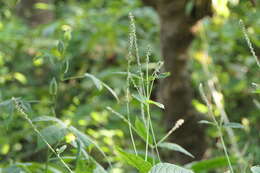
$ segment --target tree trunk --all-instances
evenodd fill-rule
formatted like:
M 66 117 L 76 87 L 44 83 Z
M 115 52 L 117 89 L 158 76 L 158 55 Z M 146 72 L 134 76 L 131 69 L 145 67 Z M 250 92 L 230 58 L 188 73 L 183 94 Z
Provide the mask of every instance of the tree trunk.
M 52 10 L 48 9 L 36 9 L 35 6 L 36 3 L 51 4 L 51 1 L 53 0 L 21 0 L 19 4 L 18 3 L 17 11 L 18 15 L 22 17 L 32 26 L 36 26 L 42 24 L 46 24 L 52 21 L 54 17 L 54 14 Z
M 193 94 L 190 79 L 190 73 L 187 64 L 189 60 L 188 53 L 188 49 L 194 37 L 191 31 L 191 29 L 197 21 L 210 12 L 210 1 L 206 0 L 202 0 L 192 1 L 195 3 L 189 15 L 185 10 L 188 1 L 184 0 L 144 0 L 154 7 L 160 17 L 161 31 L 161 48 L 164 61 L 164 70 L 171 73 L 171 76 L 161 81 L 160 87 L 158 95 L 161 102 L 165 105 L 164 120 L 168 129 L 172 128 L 175 122 L 179 119 L 184 119 L 185 121 L 184 125 L 178 130 L 174 132 L 170 141 L 178 144 L 185 148 L 194 155 L 196 160 L 201 159 L 207 147 L 207 144 L 205 134 L 205 130 L 198 123 L 201 117 L 194 109 L 192 105 Z M 174 153 L 175 154 L 170 156 L 171 160 L 183 164 L 194 160 L 182 154 Z

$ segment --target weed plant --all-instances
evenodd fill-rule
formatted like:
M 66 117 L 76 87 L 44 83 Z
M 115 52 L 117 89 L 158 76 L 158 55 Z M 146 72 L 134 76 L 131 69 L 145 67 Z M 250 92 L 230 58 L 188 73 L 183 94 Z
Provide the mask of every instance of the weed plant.
M 203 67 L 209 79 L 206 83 L 206 87 L 209 92 L 208 96 L 205 91 L 205 87 L 201 84 L 199 88 L 201 95 L 207 106 L 212 121 L 208 121 L 204 120 L 199 122 L 215 126 L 216 128 L 226 157 L 192 163 L 183 167 L 173 164 L 167 163 L 163 163 L 160 156 L 159 148 L 166 149 L 176 152 L 181 152 L 191 157 L 195 157 L 182 147 L 174 143 L 166 142 L 168 137 L 178 129 L 185 123 L 183 119 L 178 120 L 170 131 L 166 135 L 159 139 L 153 125 L 152 116 L 152 106 L 156 106 L 164 110 L 164 105 L 152 100 L 151 96 L 155 81 L 166 77 L 170 74 L 160 72 L 163 62 L 158 62 L 154 69 L 150 65 L 151 50 L 148 46 L 145 58 L 140 57 L 138 46 L 138 41 L 136 35 L 136 28 L 133 15 L 130 12 L 129 17 L 130 21 L 129 44 L 129 48 L 127 58 L 127 67 L 126 72 L 119 72 L 114 74 L 122 74 L 126 76 L 126 90 L 125 92 L 126 116 L 110 107 L 105 108 L 109 111 L 127 124 L 130 136 L 131 144 L 133 152 L 126 151 L 118 146 L 114 147 L 118 162 L 126 163 L 130 166 L 135 168 L 141 173 L 180 173 L 205 172 L 209 169 L 228 166 L 227 172 L 247 172 L 249 166 L 243 158 L 243 155 L 237 145 L 233 128 L 244 128 L 238 123 L 230 122 L 224 108 L 221 91 L 215 88 L 218 86 L 217 78 L 209 71 L 207 66 Z M 57 173 L 61 172 L 78 173 L 116 173 L 116 163 L 111 160 L 94 139 L 84 133 L 81 132 L 75 127 L 62 121 L 56 117 L 55 108 L 57 104 L 55 99 L 59 86 L 59 82 L 63 82 L 72 79 L 88 78 L 92 80 L 98 90 L 106 89 L 111 93 L 118 103 L 122 103 L 121 99 L 112 88 L 92 74 L 86 73 L 76 76 L 68 77 L 64 77 L 68 70 L 68 59 L 62 58 L 65 65 L 65 70 L 58 75 L 59 79 L 53 78 L 50 83 L 50 87 L 49 91 L 53 98 L 52 116 L 41 116 L 31 119 L 25 101 L 20 98 L 14 98 L 0 103 L 0 106 L 11 104 L 15 106 L 16 110 L 29 125 L 44 144 L 48 150 L 45 164 L 31 163 L 12 163 L 4 168 L 0 168 L 0 172 L 8 172 L 12 173 L 17 172 L 32 172 Z M 60 145 L 64 135 L 53 143 L 51 134 L 58 135 L 60 129 L 64 129 L 67 134 L 71 134 L 73 138 L 70 142 Z M 91 156 L 88 152 L 93 147 L 97 149 L 105 159 L 108 165 L 105 169 L 94 156 Z M 56 128 L 49 129 L 45 135 L 35 124 L 40 122 L 53 122 Z M 133 100 L 138 102 L 140 110 L 140 115 L 135 116 L 131 115 L 131 104 Z M 66 42 L 68 39 L 59 41 L 57 48 L 62 56 L 66 57 Z M 253 55 L 257 61 L 259 66 L 259 63 L 243 25 L 241 21 L 242 28 L 247 42 Z M 231 151 L 235 153 L 234 157 L 229 154 L 228 147 L 223 139 L 226 133 L 231 144 Z M 144 155 L 140 151 L 137 144 L 137 137 L 141 139 L 145 147 Z M 219 110 L 221 116 L 217 120 L 213 112 L 213 106 Z M 259 173 L 260 167 L 256 165 L 250 169 L 254 173 Z M 68 158 L 69 150 L 76 150 L 76 155 Z M 238 171 L 235 171 L 233 164 L 240 164 Z M 132 170 L 124 170 L 124 172 L 132 172 Z M 57 165 L 54 163 L 61 163 L 62 166 Z

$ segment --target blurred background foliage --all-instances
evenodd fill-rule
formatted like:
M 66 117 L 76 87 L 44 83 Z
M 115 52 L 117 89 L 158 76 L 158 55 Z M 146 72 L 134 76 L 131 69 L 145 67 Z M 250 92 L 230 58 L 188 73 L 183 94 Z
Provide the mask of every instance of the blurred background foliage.
M 17 0 L 2 1 L 0 3 L 0 158 L 0 165 L 5 166 L 12 161 L 45 161 L 43 149 L 36 136 L 27 123 L 15 113 L 14 106 L 7 101 L 12 97 L 22 98 L 32 119 L 44 115 L 55 116 L 64 122 L 73 126 L 92 137 L 102 146 L 103 151 L 108 153 L 114 163 L 117 159 L 114 155 L 114 146 L 120 146 L 130 149 L 130 140 L 126 124 L 106 110 L 107 105 L 121 113 L 125 114 L 125 76 L 114 72 L 126 72 L 126 58 L 128 50 L 128 43 L 129 23 L 128 14 L 131 10 L 136 19 L 137 34 L 141 56 L 144 56 L 149 44 L 152 49 L 152 63 L 161 60 L 160 54 L 159 21 L 157 14 L 151 8 L 143 6 L 140 0 L 54 0 L 50 4 L 38 3 L 32 8 L 40 10 L 51 10 L 54 18 L 49 23 L 31 26 L 27 18 L 17 15 Z M 260 138 L 260 122 L 258 94 L 254 92 L 254 83 L 259 82 L 259 70 L 244 38 L 239 19 L 243 20 L 256 52 L 259 56 L 260 48 L 260 12 L 259 7 L 252 8 L 250 1 L 226 0 L 213 0 L 214 15 L 200 21 L 194 28 L 194 32 L 197 36 L 190 49 L 191 60 L 190 65 L 193 86 L 196 90 L 200 83 L 211 77 L 217 76 L 225 102 L 225 108 L 231 121 L 242 123 L 246 128 L 236 130 L 236 137 L 240 148 L 244 149 L 246 160 L 251 164 L 260 162 L 259 136 Z M 90 79 L 86 78 L 74 79 L 69 77 L 76 76 L 81 76 L 86 73 L 92 73 L 111 87 L 119 96 L 121 100 L 118 104 L 111 94 L 104 89 L 99 91 Z M 208 132 L 211 143 L 207 153 L 207 157 L 219 156 L 219 141 L 214 130 L 209 128 Z M 39 124 L 39 128 L 44 132 L 59 131 L 63 139 L 60 143 L 69 143 L 74 137 L 69 133 L 64 133 L 53 125 Z M 160 123 L 162 118 L 160 110 L 155 108 L 153 112 L 154 125 L 159 137 L 165 132 Z M 193 103 L 197 110 L 203 113 L 207 113 L 207 108 L 200 99 L 199 93 L 195 92 L 196 98 Z M 138 103 L 133 101 L 131 114 L 139 114 Z M 97 160 L 105 164 L 104 158 L 95 151 L 91 151 Z M 58 142 L 55 138 L 49 140 L 54 144 Z M 205 71 L 205 67 L 209 69 L 210 77 Z M 145 149 L 140 141 L 140 150 Z M 216 117 L 220 114 L 215 110 Z M 117 167 L 123 167 L 119 162 Z

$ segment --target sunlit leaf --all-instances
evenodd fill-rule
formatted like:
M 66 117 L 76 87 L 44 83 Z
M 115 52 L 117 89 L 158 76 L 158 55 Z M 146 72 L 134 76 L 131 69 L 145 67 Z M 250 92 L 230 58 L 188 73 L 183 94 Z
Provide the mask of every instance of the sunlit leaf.
M 140 173 L 146 173 L 150 170 L 152 166 L 151 163 L 146 161 L 142 158 L 134 154 L 130 153 L 128 153 L 124 151 L 121 149 L 117 149 L 117 151 L 121 160 L 125 161 L 126 163 L 134 167 L 140 171 Z
M 150 104 L 153 104 L 162 109 L 165 109 L 164 105 L 162 103 L 156 102 L 152 100 L 148 100 L 146 101 Z
M 152 167 L 152 169 L 148 172 L 151 173 L 193 173 L 193 171 L 189 170 L 173 164 L 167 163 L 160 163 Z
M 160 143 L 158 146 L 162 148 L 165 148 L 171 150 L 180 152 L 193 158 L 195 157 L 192 155 L 192 154 L 182 147 L 180 145 L 173 143 L 163 142 L 165 143 Z

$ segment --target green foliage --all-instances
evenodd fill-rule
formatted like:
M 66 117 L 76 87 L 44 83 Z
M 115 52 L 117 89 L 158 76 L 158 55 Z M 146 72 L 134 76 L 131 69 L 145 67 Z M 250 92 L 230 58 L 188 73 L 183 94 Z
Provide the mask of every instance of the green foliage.
M 164 143 L 161 143 L 158 145 L 159 147 L 171 150 L 180 152 L 189 156 L 193 158 L 195 157 L 189 152 L 185 149 L 179 145 L 174 143 L 162 142 Z
M 128 164 L 134 167 L 140 171 L 140 173 L 149 173 L 147 172 L 151 169 L 152 165 L 152 164 L 147 161 L 146 161 L 142 158 L 141 157 L 131 153 L 128 153 L 124 151 L 121 149 L 117 149 L 117 153 L 118 152 L 121 159 L 121 160 L 125 161 Z
M 189 170 L 173 164 L 165 163 L 160 163 L 156 165 L 151 169 L 152 170 L 148 172 L 150 173 L 193 173 L 193 171 Z
M 158 80 L 170 76 L 168 72 L 160 73 L 161 62 L 152 63 L 160 59 L 159 32 L 159 20 L 155 12 L 151 8 L 145 7 L 137 0 L 120 0 L 56 1 L 51 5 L 40 3 L 35 4 L 36 9 L 51 9 L 55 14 L 55 19 L 50 23 L 32 27 L 28 25 L 24 19 L 17 15 L 16 9 L 18 1 L 14 0 L 0 1 L 0 159 L 0 172 L 6 173 L 31 172 L 58 173 L 65 172 L 86 173 L 127 172 L 131 173 L 136 171 L 132 167 L 143 173 L 199 172 L 207 172 L 213 170 L 223 172 L 229 165 L 227 159 L 220 151 L 224 147 L 218 142 L 220 136 L 225 141 L 232 166 L 237 171 L 242 171 L 239 166 L 244 165 L 254 173 L 259 173 L 259 166 L 251 167 L 251 164 L 258 164 L 260 160 L 259 139 L 259 83 L 259 71 L 254 58 L 250 53 L 254 47 L 255 55 L 259 54 L 259 21 L 260 11 L 258 6 L 252 11 L 247 2 L 241 2 L 237 5 L 230 3 L 216 3 L 216 13 L 211 19 L 207 18 L 199 22 L 197 35 L 190 52 L 192 59 L 190 64 L 192 81 L 195 89 L 200 83 L 213 79 L 217 89 L 213 92 L 221 98 L 222 109 L 213 103 L 214 96 L 210 96 L 211 91 L 206 87 L 205 94 L 211 105 L 204 105 L 196 89 L 192 104 L 200 112 L 204 114 L 211 112 L 217 123 L 205 119 L 199 123 L 212 125 L 208 131 L 209 137 L 214 141 L 209 148 L 209 152 L 213 158 L 189 164 L 191 170 L 167 163 L 161 163 L 160 156 L 166 150 L 173 154 L 177 151 L 193 158 L 192 154 L 181 146 L 174 143 L 164 142 L 171 133 L 158 140 L 166 130 L 160 120 L 164 105 L 154 100 L 153 86 L 157 87 Z M 228 129 L 233 129 L 235 142 L 243 152 L 240 158 L 234 157 L 232 141 L 228 137 Z M 131 10 L 136 18 L 135 22 L 138 27 L 134 31 L 129 25 L 128 14 Z M 185 11 L 188 16 L 192 14 L 195 1 L 188 1 Z M 232 122 L 223 122 L 223 109 L 228 115 Z M 127 54 L 132 54 L 128 62 L 125 58 Z M 138 45 L 131 43 L 131 39 L 137 41 L 138 36 Z M 139 65 L 136 59 L 137 53 L 141 61 Z M 144 51 L 148 44 L 152 50 Z M 241 29 L 240 18 L 245 22 Z M 244 39 L 245 33 L 249 34 L 248 39 Z M 135 47 L 140 47 L 140 52 L 136 52 Z M 130 28 L 130 39 L 126 39 Z M 134 152 L 125 152 L 134 148 Z M 129 106 L 124 106 L 127 101 Z
M 191 164 L 191 168 L 194 172 L 199 173 L 204 172 L 202 171 L 206 172 L 211 170 L 215 170 L 219 168 L 226 167 L 228 166 L 228 162 L 226 158 L 224 157 L 218 157 L 214 158 L 193 163 Z M 231 162 L 234 166 L 237 162 L 237 159 L 235 158 L 231 158 Z
M 260 171 L 260 167 L 259 166 L 255 166 L 251 168 L 252 173 L 259 173 Z

